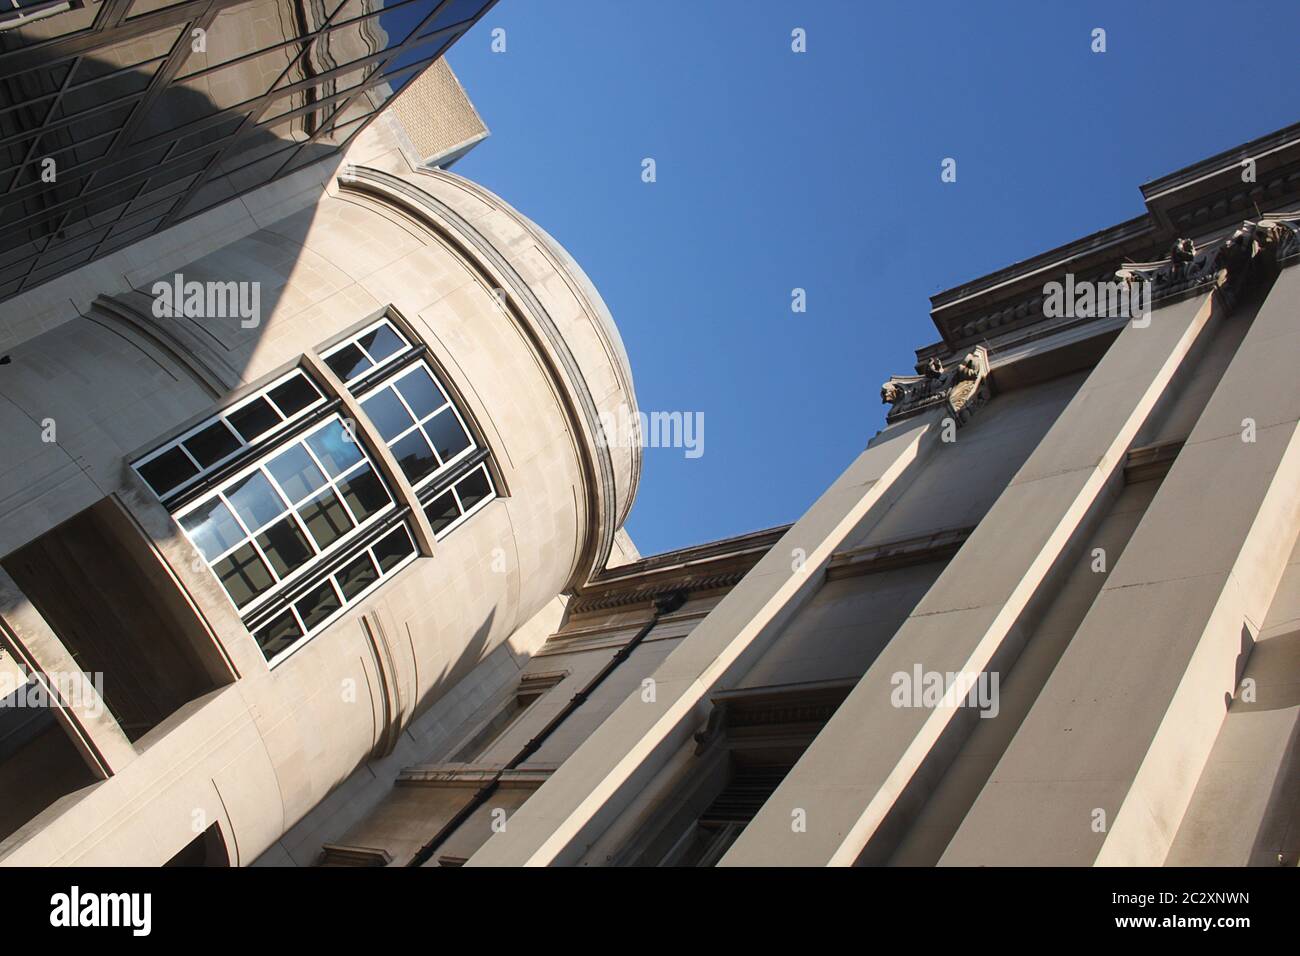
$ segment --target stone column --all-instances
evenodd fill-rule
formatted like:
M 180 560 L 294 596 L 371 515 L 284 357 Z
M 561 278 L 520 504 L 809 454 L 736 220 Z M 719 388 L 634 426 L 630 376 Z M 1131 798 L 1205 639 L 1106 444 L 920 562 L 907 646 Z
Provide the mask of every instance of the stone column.
M 1221 306 L 1219 296 L 1199 295 L 1159 310 L 1148 323 L 1129 323 L 998 500 L 807 751 L 722 860 L 725 865 L 850 865 L 856 862 L 883 862 L 912 816 L 946 768 L 977 717 L 975 709 L 958 706 L 895 706 L 896 674 L 928 673 L 978 675 L 1009 670 L 1024 643 L 1023 621 L 1052 588 L 1052 575 L 1116 492 L 1128 448 Z
M 1241 667 L 1265 616 L 1300 529 L 1300 401 L 1293 368 L 1300 351 L 1300 269 L 1286 269 L 1279 276 L 1154 499 L 1063 656 L 941 861 L 950 864 L 1162 865 L 1221 725 Z
M 829 559 L 847 537 L 939 443 L 942 422 L 951 409 L 937 407 L 888 427 L 654 672 L 654 702 L 645 702 L 641 693 L 632 694 L 511 818 L 508 830 L 493 836 L 470 860 L 470 865 L 546 865 L 572 863 L 682 745 L 707 716 L 709 696 L 742 676 L 778 635 L 785 624 L 820 588 Z

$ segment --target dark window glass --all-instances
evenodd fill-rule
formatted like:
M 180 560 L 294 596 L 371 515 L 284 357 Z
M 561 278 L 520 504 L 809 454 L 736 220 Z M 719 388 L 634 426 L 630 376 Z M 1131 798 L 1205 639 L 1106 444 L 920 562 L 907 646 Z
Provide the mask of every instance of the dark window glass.
M 261 471 L 254 471 L 225 494 L 240 517 L 251 531 L 271 521 L 284 511 L 285 504 L 269 481 Z
M 430 439 L 444 463 L 471 445 L 470 441 L 451 408 L 447 408 L 424 425 Z
M 222 421 L 219 420 L 183 441 L 185 447 L 202 467 L 207 468 L 238 450 L 241 444 L 231 431 Z
M 160 497 L 184 481 L 198 474 L 198 469 L 179 447 L 170 449 L 148 462 L 139 466 L 138 470 L 141 476 Z
M 417 483 L 437 469 L 438 463 L 419 429 L 418 428 L 391 446 L 394 455 L 409 480 L 413 483 Z
M 295 607 L 308 630 L 312 630 L 342 606 L 331 582 L 327 581 L 295 603 Z
M 237 607 L 242 607 L 272 586 L 273 582 L 270 573 L 250 543 L 244 545 L 214 565 L 213 569 L 224 586 Z
M 446 399 L 439 387 L 425 369 L 419 368 L 397 381 L 396 386 L 418 418 L 423 419 L 446 403 Z
M 312 556 L 312 551 L 304 535 L 292 517 L 286 517 L 258 536 L 257 540 L 275 572 L 282 579 L 288 576 L 309 560 Z
M 363 553 L 357 559 L 346 566 L 337 574 L 336 579 L 340 589 L 348 601 L 353 599 L 378 579 L 379 575 L 372 562 L 369 554 Z
M 361 374 L 371 366 L 370 360 L 352 343 L 325 358 L 326 364 L 345 382 Z
M 327 491 L 299 509 L 299 513 L 318 546 L 323 550 L 349 531 L 352 526 L 347 514 L 337 496 L 331 491 Z
M 280 417 L 266 399 L 260 397 L 227 415 L 227 420 L 245 441 L 249 443 L 272 428 L 280 422 Z
M 266 467 L 292 501 L 298 501 L 320 488 L 326 481 L 325 477 L 303 445 L 296 444 L 272 460 Z
M 461 480 L 456 487 L 463 508 L 468 512 L 476 504 L 492 494 L 490 483 L 484 469 L 480 467 Z
M 374 424 L 387 443 L 413 424 L 413 420 L 392 389 L 387 387 L 368 398 L 362 403 L 363 409 Z
M 331 477 L 337 477 L 362 460 L 363 456 L 357 444 L 347 432 L 339 421 L 333 421 L 310 436 L 307 441 L 314 453 Z
M 231 547 L 244 537 L 244 533 L 225 504 L 218 500 L 212 500 L 200 506 L 180 521 L 190 538 L 209 562 Z
M 373 549 L 375 557 L 381 570 L 386 573 L 414 552 L 414 546 L 404 526 L 400 526 L 377 543 Z
M 316 401 L 320 396 L 314 385 L 303 375 L 299 374 L 271 390 L 268 395 L 284 415 L 289 417 Z
M 402 340 L 386 323 L 358 338 L 359 343 L 375 361 L 381 363 L 402 349 L 405 344 Z
M 359 523 L 388 505 L 390 500 L 388 493 L 379 478 L 368 465 L 338 483 L 345 501 Z
M 431 501 L 424 509 L 435 534 L 440 532 L 460 516 L 460 512 L 452 492 L 448 490 Z
M 292 612 L 286 611 L 255 632 L 255 637 L 266 658 L 270 659 L 302 637 L 302 631 Z

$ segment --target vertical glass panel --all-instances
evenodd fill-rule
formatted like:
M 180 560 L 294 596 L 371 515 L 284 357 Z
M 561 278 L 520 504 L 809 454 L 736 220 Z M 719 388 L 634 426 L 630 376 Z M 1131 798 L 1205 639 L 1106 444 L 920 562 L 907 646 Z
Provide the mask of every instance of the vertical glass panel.
M 363 409 L 387 443 L 415 423 L 390 386 L 386 387 L 361 402 Z
M 191 540 L 209 562 L 244 538 L 244 533 L 225 504 L 217 498 L 201 505 L 188 515 L 181 519 L 180 523 Z
M 306 376 L 297 374 L 268 392 L 268 396 L 286 417 L 291 417 L 320 398 L 319 392 Z
M 390 501 L 389 495 L 383 484 L 371 468 L 367 465 L 340 481 L 339 488 L 350 510 L 359 524 L 388 505 Z
M 371 367 L 372 363 L 355 344 L 349 344 L 325 358 L 326 363 L 345 383 L 362 374 Z
M 239 516 L 251 531 L 273 520 L 285 510 L 285 504 L 261 470 L 252 473 L 226 492 L 226 496 L 231 502 Z
M 309 437 L 307 441 L 318 458 L 331 476 L 339 476 L 362 460 L 362 454 L 356 443 L 346 431 L 339 421 L 333 421 Z
M 198 463 L 205 469 L 236 452 L 241 446 L 241 442 L 222 421 L 219 420 L 184 440 L 183 444 Z
M 299 501 L 324 485 L 327 480 L 303 445 L 296 444 L 272 460 L 267 466 L 268 470 L 292 501 Z
M 414 553 L 414 546 L 404 525 L 400 526 L 374 546 L 373 552 L 381 570 L 386 573 Z
M 481 466 L 456 484 L 456 490 L 465 511 L 471 510 L 476 504 L 492 495 L 492 489 L 485 469 Z
M 337 496 L 331 491 L 327 491 L 299 509 L 299 514 L 320 549 L 324 550 L 349 531 L 352 526 L 347 514 Z
M 343 568 L 336 577 L 337 583 L 345 598 L 350 601 L 362 592 L 378 579 L 379 575 L 368 553 L 363 554 Z
M 332 582 L 328 580 L 298 601 L 295 606 L 305 626 L 309 631 L 318 626 L 342 606 Z
M 293 517 L 286 517 L 258 536 L 257 541 L 278 577 L 284 579 L 308 561 L 313 555 L 312 550 Z
M 280 423 L 280 416 L 266 399 L 260 397 L 228 414 L 227 420 L 245 441 L 250 443 Z
M 138 472 L 154 491 L 161 497 L 184 481 L 198 474 L 198 469 L 179 447 L 170 449 L 138 467 Z
M 375 361 L 381 363 L 404 348 L 406 343 L 385 323 L 366 333 L 358 339 L 359 343 L 371 357 Z
M 270 572 L 251 544 L 245 544 L 214 565 L 213 569 L 237 607 L 242 607 L 271 587 L 273 582 Z
M 424 507 L 425 513 L 432 526 L 433 533 L 437 534 L 457 519 L 460 515 L 460 511 L 452 491 L 448 490 L 435 498 Z
M 272 620 L 257 631 L 255 637 L 265 656 L 268 660 L 291 645 L 303 635 L 302 629 L 291 611 L 286 611 Z
M 430 439 L 442 460 L 446 462 L 471 445 L 470 441 L 451 408 L 447 408 L 424 425 Z
M 396 382 L 396 387 L 418 418 L 422 419 L 448 403 L 441 390 L 424 367 L 417 367 L 416 370 L 404 376 Z
M 438 463 L 421 431 L 416 429 L 392 445 L 391 449 L 407 478 L 414 484 L 431 474 L 437 469 Z

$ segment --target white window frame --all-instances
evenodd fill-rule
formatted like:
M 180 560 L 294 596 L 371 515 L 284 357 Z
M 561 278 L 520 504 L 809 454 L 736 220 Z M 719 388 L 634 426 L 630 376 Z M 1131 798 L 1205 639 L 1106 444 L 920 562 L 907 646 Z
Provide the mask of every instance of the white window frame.
M 178 509 L 173 515 L 184 531 L 183 519 L 217 499 L 226 507 L 246 536 L 213 558 L 204 560 L 216 577 L 215 565 L 246 544 L 250 544 L 274 580 L 274 585 L 244 605 L 237 605 L 227 591 L 227 597 L 241 617 L 247 618 L 283 591 L 310 577 L 312 571 L 354 542 L 365 530 L 378 524 L 400 507 L 396 497 L 363 444 L 353 437 L 352 442 L 361 454 L 362 461 L 353 465 L 341 476 L 333 478 L 307 442 L 308 438 L 336 423 L 348 434 L 352 435 L 342 415 L 335 413 L 288 442 L 277 444 L 255 460 L 223 480 L 219 487 Z M 338 484 L 367 467 L 376 475 L 389 497 L 389 504 L 352 528 L 326 548 L 321 550 L 297 511 L 329 489 L 336 495 L 351 520 L 356 521 L 343 497 Z M 256 537 L 289 515 L 314 552 L 308 561 L 285 578 L 280 578 Z M 259 471 L 288 506 L 269 521 L 251 530 L 225 493 L 255 472 Z M 300 444 L 326 479 L 326 484 L 297 500 L 292 499 L 266 467 L 272 459 Z
M 373 567 L 378 573 L 377 579 L 351 599 L 345 596 L 336 578 L 346 564 L 321 578 L 320 584 L 329 583 L 341 605 L 337 609 L 309 630 L 295 605 L 311 590 L 305 591 L 299 598 L 287 604 L 283 611 L 272 616 L 257 628 L 250 630 L 256 641 L 256 632 L 268 626 L 285 613 L 292 616 L 302 633 L 296 640 L 267 660 L 269 668 L 275 667 L 336 621 L 347 611 L 361 602 L 418 558 L 420 553 L 408 521 L 395 522 L 390 530 L 357 552 L 353 559 L 364 554 L 369 555 Z M 404 531 L 411 546 L 411 552 L 397 564 L 386 571 L 381 568 L 374 554 L 375 547 L 399 529 Z
M 327 363 L 330 357 L 351 345 L 355 345 L 371 363 L 369 367 L 345 380 L 344 384 L 350 388 L 355 383 L 373 374 L 378 370 L 397 362 L 414 350 L 410 337 L 385 314 L 346 338 L 336 343 L 320 353 L 320 358 Z M 361 345 L 360 340 L 383 325 L 387 326 L 403 343 L 403 347 L 381 361 L 376 361 L 372 355 Z
M 162 500 L 172 499 L 257 445 L 273 441 L 291 426 L 329 402 L 321 388 L 298 366 L 270 383 L 204 419 L 146 455 L 133 462 L 132 466 L 143 482 Z M 208 466 L 202 466 L 182 443 L 217 422 L 221 423 L 239 443 L 235 450 Z M 196 468 L 195 474 L 169 489 L 160 493 L 141 473 L 141 468 L 174 449 L 178 449 Z M 249 440 L 245 440 L 228 420 L 237 411 L 263 398 L 281 418 L 280 422 Z M 298 375 L 304 378 L 317 393 L 318 399 L 291 415 L 286 415 L 268 394 Z
M 441 378 L 423 357 L 376 383 L 355 397 L 364 412 L 364 402 L 384 389 L 391 388 L 393 393 L 414 423 L 391 439 L 382 439 L 391 451 L 396 443 L 415 431 L 420 431 L 434 456 L 436 461 L 441 461 L 441 457 L 423 429 L 424 424 L 431 421 L 449 407 L 469 442 L 468 446 L 412 486 L 413 490 L 418 493 L 455 468 L 458 463 L 471 456 L 481 448 Z M 423 370 L 430 376 L 445 399 L 444 403 L 422 418 L 417 417 L 414 411 L 396 386 L 397 382 L 414 373 L 418 370 Z M 495 482 L 493 488 L 495 496 Z

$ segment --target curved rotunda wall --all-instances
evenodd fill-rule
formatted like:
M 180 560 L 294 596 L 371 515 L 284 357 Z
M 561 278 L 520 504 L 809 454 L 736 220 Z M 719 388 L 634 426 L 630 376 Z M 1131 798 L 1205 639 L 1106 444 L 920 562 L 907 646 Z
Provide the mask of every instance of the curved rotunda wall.
M 180 587 L 235 681 L 183 707 L 115 758 L 107 781 L 56 804 L 0 846 L 13 860 L 162 861 L 190 840 L 193 812 L 219 823 L 243 863 L 255 857 L 367 758 L 389 750 L 399 729 L 561 591 L 581 585 L 603 563 L 635 493 L 640 449 L 609 447 L 599 439 L 599 418 L 636 405 L 625 352 L 605 308 L 587 280 L 556 244 L 493 195 L 457 176 L 408 169 L 346 175 L 320 202 L 177 269 L 186 282 L 258 282 L 261 322 L 246 329 L 239 319 L 155 318 L 148 282 L 17 346 L 0 379 L 0 417 L 11 444 L 0 516 L 0 554 L 8 554 L 111 494 L 116 496 L 142 530 L 171 583 Z M 488 450 L 499 495 L 336 620 L 270 668 L 203 559 L 129 464 L 163 441 L 305 360 L 313 375 L 326 375 L 318 352 L 388 308 L 418 337 Z M 27 612 L 11 592 L 0 614 L 15 618 Z M 42 441 L 41 422 L 57 421 L 57 442 Z M 211 771 L 179 775 L 169 770 L 179 761 Z

